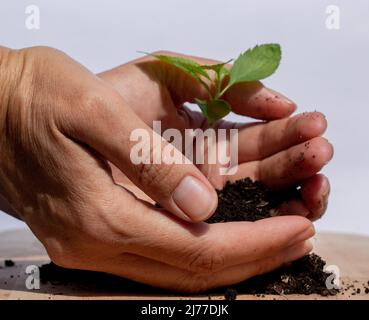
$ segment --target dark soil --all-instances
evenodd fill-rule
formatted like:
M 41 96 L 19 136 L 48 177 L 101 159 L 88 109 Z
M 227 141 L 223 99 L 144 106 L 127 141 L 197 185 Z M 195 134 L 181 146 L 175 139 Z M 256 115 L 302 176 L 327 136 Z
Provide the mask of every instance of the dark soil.
M 14 261 L 9 259 L 10 260 L 5 260 L 4 263 L 5 267 L 11 267 L 15 265 Z
M 260 182 L 256 181 L 254 182 L 249 178 L 230 183 L 228 181 L 222 190 L 217 190 L 218 196 L 218 206 L 215 212 L 211 218 L 207 220 L 208 223 L 212 223 L 236 221 L 254 221 L 273 216 L 277 214 L 276 210 L 282 203 L 290 200 L 299 198 L 300 194 L 297 188 L 293 188 L 279 192 L 273 192 L 267 188 Z
M 326 280 L 331 274 L 323 271 L 325 265 L 325 261 L 315 254 L 310 254 L 284 267 L 270 273 L 254 277 L 248 280 L 242 282 L 226 290 L 225 298 L 231 300 L 236 298 L 235 292 L 246 294 L 255 294 L 259 295 L 272 294 L 282 295 L 285 294 L 319 294 L 324 296 L 337 294 L 339 290 L 333 289 L 327 289 L 325 284 Z M 211 223 L 235 221 L 254 221 L 270 217 L 277 215 L 277 208 L 283 203 L 290 200 L 299 198 L 299 192 L 297 188 L 276 192 L 270 190 L 260 182 L 248 178 L 232 183 L 227 183 L 223 189 L 217 191 L 218 195 L 218 207 L 215 213 L 207 222 Z
M 322 258 L 317 255 L 312 253 L 304 257 L 289 264 L 289 265 L 272 272 L 262 275 L 254 277 L 246 281 L 240 283 L 234 286 L 234 289 L 243 294 L 273 294 L 277 295 L 300 294 L 308 295 L 311 294 L 318 294 L 323 296 L 336 295 L 339 291 L 336 289 L 327 289 L 326 284 L 326 279 L 332 274 L 322 271 L 326 263 Z
M 310 254 L 278 270 L 263 275 L 257 276 L 228 288 L 224 288 L 226 300 L 235 300 L 238 294 L 254 294 L 262 297 L 267 294 L 285 295 L 290 294 L 319 294 L 323 296 L 338 294 L 339 290 L 326 288 L 325 281 L 331 274 L 323 271 L 325 261 L 315 254 Z M 212 223 L 234 221 L 253 221 L 273 216 L 277 214 L 276 208 L 284 202 L 298 197 L 299 191 L 295 188 L 282 192 L 273 192 L 267 189 L 262 183 L 253 181 L 248 178 L 232 183 L 227 183 L 222 190 L 218 191 L 219 203 L 216 212 L 207 222 Z M 89 271 L 74 270 L 62 268 L 51 263 L 40 267 L 41 282 L 51 282 L 57 284 L 83 284 L 104 290 L 145 293 L 169 293 L 165 291 L 107 274 Z M 215 293 L 223 289 L 217 289 Z
M 143 284 L 113 275 L 100 272 L 63 268 L 58 266 L 52 262 L 51 263 L 45 264 L 40 267 L 40 277 L 41 283 L 50 283 L 53 285 L 76 286 L 79 288 L 91 289 L 100 291 L 117 292 L 129 292 L 138 294 L 149 293 L 156 294 L 166 292 L 160 289 Z

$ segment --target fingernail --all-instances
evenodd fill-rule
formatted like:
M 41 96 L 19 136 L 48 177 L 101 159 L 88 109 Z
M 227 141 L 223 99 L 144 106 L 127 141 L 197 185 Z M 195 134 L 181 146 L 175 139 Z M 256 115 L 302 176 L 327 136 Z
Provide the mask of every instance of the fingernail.
M 216 195 L 211 192 L 208 187 L 204 185 L 201 181 L 191 176 L 186 176 L 179 184 L 172 195 L 172 198 L 175 203 L 191 220 L 196 221 L 200 221 L 204 219 L 210 215 L 214 211 L 217 204 L 217 200 Z
M 315 229 L 313 225 L 311 223 L 311 226 L 302 232 L 300 233 L 293 239 L 293 243 L 298 243 L 305 240 L 312 238 L 315 234 Z

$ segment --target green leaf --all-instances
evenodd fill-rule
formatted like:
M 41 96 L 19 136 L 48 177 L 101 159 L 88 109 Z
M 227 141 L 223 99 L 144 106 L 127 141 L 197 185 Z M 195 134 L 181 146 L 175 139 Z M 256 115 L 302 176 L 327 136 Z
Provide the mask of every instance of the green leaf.
M 232 59 L 226 62 L 212 65 L 202 65 L 201 67 L 208 70 L 212 70 L 216 73 L 219 80 L 221 82 L 226 75 L 229 75 L 230 71 L 224 66 L 227 64 L 232 61 Z
M 207 119 L 208 119 L 208 123 L 211 125 L 216 121 L 222 118 L 228 114 L 231 110 L 229 103 L 227 101 L 220 99 L 215 99 L 207 101 L 198 99 L 195 99 L 202 112 Z
M 229 69 L 228 69 L 224 66 L 233 60 L 234 59 L 231 59 L 227 61 L 226 62 L 217 64 L 209 65 L 202 65 L 201 67 L 208 70 L 213 70 L 217 75 L 228 74 L 229 74 Z
M 215 91 L 215 98 L 221 97 L 220 96 L 220 91 L 223 80 L 226 76 L 229 76 L 230 70 L 224 66 L 234 59 L 231 59 L 226 62 L 212 65 L 202 65 L 203 68 L 207 70 L 213 70 L 216 74 L 216 79 L 214 83 Z
M 204 68 L 200 67 L 202 66 L 196 62 L 192 60 L 181 57 L 174 56 L 160 55 L 145 53 L 146 54 L 150 55 L 155 57 L 161 61 L 172 65 L 175 66 L 183 71 L 187 74 L 197 79 L 198 79 L 200 75 L 210 80 L 210 78 L 207 72 Z
M 273 74 L 278 67 L 281 59 L 281 49 L 279 44 L 264 44 L 256 46 L 252 49 L 248 50 L 239 56 L 234 63 L 232 68 L 230 72 L 230 81 L 228 86 L 230 86 L 237 83 L 251 81 L 255 81 L 263 79 Z

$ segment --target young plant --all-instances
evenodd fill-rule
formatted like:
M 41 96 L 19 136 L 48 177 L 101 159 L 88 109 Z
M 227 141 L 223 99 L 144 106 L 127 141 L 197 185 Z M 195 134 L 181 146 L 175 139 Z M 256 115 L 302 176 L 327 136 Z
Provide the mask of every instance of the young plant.
M 203 100 L 196 98 L 195 100 L 210 125 L 227 115 L 231 111 L 231 107 L 227 101 L 222 98 L 226 91 L 234 85 L 240 83 L 257 81 L 266 78 L 275 72 L 279 65 L 281 58 L 281 49 L 279 44 L 264 44 L 255 46 L 253 49 L 249 49 L 240 55 L 235 61 L 232 66 L 226 66 L 233 59 L 223 63 L 208 65 L 201 65 L 195 61 L 181 57 L 153 54 L 148 54 L 155 57 L 161 61 L 172 65 L 178 68 L 201 83 L 207 91 L 209 96 L 207 100 Z M 209 73 L 211 71 L 215 73 L 215 77 L 212 78 Z

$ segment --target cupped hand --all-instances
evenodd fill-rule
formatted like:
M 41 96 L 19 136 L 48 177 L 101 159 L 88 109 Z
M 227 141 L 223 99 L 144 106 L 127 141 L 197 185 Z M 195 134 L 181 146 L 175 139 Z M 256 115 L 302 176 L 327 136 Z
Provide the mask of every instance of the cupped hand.
M 54 49 L 39 47 L 15 51 L 2 48 L 0 54 L 2 72 L 0 76 L 1 93 L 0 124 L 1 137 L 0 180 L 0 193 L 17 215 L 25 221 L 44 245 L 55 264 L 66 267 L 107 272 L 160 287 L 184 291 L 197 291 L 237 282 L 270 270 L 304 255 L 311 250 L 311 244 L 305 241 L 314 235 L 314 228 L 307 218 L 296 216 L 281 216 L 252 223 L 248 222 L 226 223 L 209 225 L 203 222 L 193 223 L 209 216 L 216 207 L 216 192 L 204 174 L 204 168 L 198 168 L 191 164 L 171 165 L 133 164 L 130 158 L 131 141 L 130 134 L 139 127 L 154 135 L 147 123 L 154 119 L 177 117 L 184 128 L 189 123 L 196 124 L 188 111 L 183 111 L 183 117 L 176 116 L 178 102 L 184 100 L 190 101 L 198 89 L 180 73 L 159 64 L 159 78 L 145 71 L 135 62 L 128 65 L 134 72 L 128 73 L 125 66 L 112 71 L 110 79 L 123 77 L 126 81 L 110 83 L 107 75 L 102 81 L 66 55 Z M 112 176 L 109 162 L 141 190 L 165 208 L 159 209 L 137 197 L 119 184 Z M 261 113 L 270 119 L 286 116 L 295 109 L 293 105 L 279 102 L 280 108 L 262 108 Z M 242 105 L 256 113 L 259 108 L 253 108 L 248 90 L 235 90 L 233 106 Z M 306 192 L 312 199 L 320 194 L 315 190 L 324 183 L 312 175 L 306 182 Z M 259 160 L 246 158 L 246 151 L 239 172 L 240 176 L 252 174 L 248 165 Z M 257 176 L 254 169 L 254 177 L 269 181 L 275 181 L 271 173 Z M 188 207 L 183 201 L 189 196 L 200 202 Z M 266 157 L 264 161 L 284 153 L 283 148 Z M 210 176 L 210 181 L 216 185 L 220 178 Z M 200 193 L 208 198 L 205 202 L 198 197 Z M 173 149 L 179 158 L 183 156 L 178 150 Z M 146 109 L 139 108 L 141 103 L 145 103 Z M 244 128 L 245 134 L 253 130 Z M 162 146 L 169 146 L 163 139 Z M 164 82 L 170 78 L 175 82 Z
M 196 165 L 216 189 L 222 188 L 227 181 L 233 181 L 247 177 L 261 181 L 271 188 L 278 190 L 292 186 L 299 186 L 301 199 L 291 200 L 283 204 L 279 209 L 279 214 L 292 214 L 304 216 L 313 221 L 321 217 L 326 211 L 330 189 L 328 178 L 318 173 L 329 161 L 333 155 L 332 145 L 322 136 L 328 126 L 325 117 L 321 112 L 305 112 L 291 117 L 297 106 L 283 95 L 257 82 L 237 85 L 231 88 L 223 98 L 229 101 L 235 113 L 263 121 L 243 123 L 234 123 L 222 120 L 217 122 L 214 127 L 227 129 L 234 128 L 239 129 L 238 146 L 238 169 L 236 174 L 225 175 L 218 169 L 225 165 L 220 163 L 212 164 L 206 163 Z M 185 106 L 184 102 L 194 102 L 194 98 L 207 98 L 207 92 L 199 82 L 171 65 L 158 61 L 151 57 L 144 57 L 102 73 L 98 76 L 114 86 L 140 118 L 151 127 L 154 120 L 161 120 L 162 130 L 176 128 L 184 134 L 184 130 L 201 128 L 205 130 L 209 127 L 205 118 L 200 112 L 194 111 Z M 112 166 L 115 179 L 132 190 L 138 195 L 148 200 L 137 187 L 131 185 L 121 172 Z M 159 52 L 159 54 L 181 56 L 194 60 L 203 66 L 220 62 L 191 56 L 185 56 L 170 52 Z M 208 159 L 206 154 L 204 160 Z

